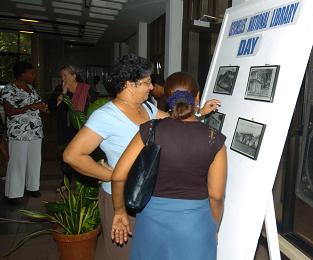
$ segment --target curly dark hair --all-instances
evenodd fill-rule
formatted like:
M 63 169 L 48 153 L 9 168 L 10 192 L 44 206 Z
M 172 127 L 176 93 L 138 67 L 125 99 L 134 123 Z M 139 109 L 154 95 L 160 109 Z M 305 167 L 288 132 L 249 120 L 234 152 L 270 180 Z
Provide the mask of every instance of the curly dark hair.
M 30 63 L 23 61 L 19 61 L 17 62 L 16 62 L 13 68 L 13 74 L 15 79 L 16 79 L 22 75 L 24 73 L 29 70 L 34 69 L 34 66 Z
M 152 73 L 153 69 L 152 64 L 148 62 L 145 58 L 140 57 L 134 54 L 129 54 L 122 57 L 115 62 L 112 67 L 110 73 L 110 80 L 115 89 L 116 93 L 122 92 L 125 82 L 127 81 L 131 81 L 135 82 L 143 78 L 143 77 L 148 76 Z
M 154 87 L 155 84 L 158 84 L 160 86 L 164 86 L 165 82 L 163 78 L 164 77 L 162 77 L 158 74 L 151 74 L 150 77 L 151 77 L 151 81 Z

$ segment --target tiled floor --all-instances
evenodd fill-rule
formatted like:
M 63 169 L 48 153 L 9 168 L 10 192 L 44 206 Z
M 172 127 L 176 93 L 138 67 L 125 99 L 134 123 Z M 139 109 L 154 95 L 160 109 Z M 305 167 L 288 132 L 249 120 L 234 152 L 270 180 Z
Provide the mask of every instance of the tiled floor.
M 21 206 L 17 207 L 7 205 L 1 198 L 0 203 L 0 217 L 14 219 L 21 219 L 16 209 L 24 208 L 39 211 L 43 209 L 43 205 L 42 201 L 54 201 L 57 195 L 56 190 L 60 182 L 60 175 L 58 162 L 59 154 L 55 137 L 55 128 L 52 120 L 45 123 L 45 137 L 43 145 L 43 155 L 42 166 L 41 185 L 40 189 L 42 194 L 41 198 L 24 197 Z M 26 224 L 0 223 L 0 259 L 11 260 L 57 260 L 58 257 L 56 245 L 51 235 L 45 235 L 31 240 L 27 242 L 15 252 L 8 257 L 4 258 L 2 255 L 15 243 L 26 234 L 36 230 L 41 230 L 44 225 L 42 224 Z M 255 260 L 269 260 L 267 252 L 264 248 L 259 247 Z M 103 259 L 101 256 L 101 249 L 102 239 L 99 235 L 95 260 Z M 4 193 L 4 180 L 0 179 L 0 196 L 2 197 Z M 4 167 L 3 163 L 0 167 L 0 178 L 4 178 L 5 173 Z M 49 228 L 50 224 L 44 224 Z

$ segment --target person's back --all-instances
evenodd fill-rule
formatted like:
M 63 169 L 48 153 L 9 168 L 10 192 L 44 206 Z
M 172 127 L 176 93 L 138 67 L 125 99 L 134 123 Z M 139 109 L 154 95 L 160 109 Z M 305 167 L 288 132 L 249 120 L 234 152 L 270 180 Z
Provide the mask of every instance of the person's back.
M 203 199 L 208 198 L 207 177 L 209 168 L 213 160 L 216 153 L 220 150 L 224 143 L 225 138 L 221 133 L 198 121 L 193 121 L 185 122 L 177 119 L 167 118 L 160 121 L 157 127 L 155 138 L 155 142 L 161 146 L 162 151 L 157 182 L 154 191 L 153 196 L 178 199 Z M 141 135 L 144 142 L 147 139 L 150 123 L 148 122 L 141 126 Z

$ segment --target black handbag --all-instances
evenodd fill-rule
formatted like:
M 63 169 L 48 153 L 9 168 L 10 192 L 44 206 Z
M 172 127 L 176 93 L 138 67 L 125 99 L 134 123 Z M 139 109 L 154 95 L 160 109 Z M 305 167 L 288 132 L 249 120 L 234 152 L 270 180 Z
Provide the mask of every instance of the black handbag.
M 144 147 L 141 151 L 137 158 L 132 166 L 127 178 L 125 185 L 124 194 L 125 204 L 127 208 L 137 212 L 143 209 L 150 199 L 155 186 L 156 181 L 159 167 L 160 157 L 160 152 L 161 148 L 160 145 L 155 144 L 155 130 L 158 120 L 151 120 L 151 124 L 147 141 Z

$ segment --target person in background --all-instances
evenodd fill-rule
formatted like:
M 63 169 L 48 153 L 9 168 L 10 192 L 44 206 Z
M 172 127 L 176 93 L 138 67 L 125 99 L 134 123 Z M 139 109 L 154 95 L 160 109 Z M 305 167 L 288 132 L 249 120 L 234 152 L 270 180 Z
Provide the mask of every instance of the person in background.
M 7 125 L 7 133 L 9 149 L 9 158 L 6 175 L 5 188 L 5 201 L 11 204 L 16 205 L 20 203 L 19 198 L 23 197 L 25 187 L 27 193 L 34 197 L 39 197 L 41 158 L 41 148 L 43 135 L 42 122 L 40 115 L 40 111 L 47 111 L 47 105 L 43 102 L 35 89 L 32 85 L 35 79 L 35 73 L 33 65 L 27 62 L 20 61 L 14 65 L 13 72 L 15 80 L 11 83 L 7 84 L 2 91 L 0 100 L 4 107 Z
M 219 132 L 198 121 L 195 116 L 196 107 L 198 103 L 199 88 L 191 75 L 181 72 L 177 72 L 168 77 L 165 83 L 165 90 L 171 112 L 169 117 L 159 121 L 155 130 L 155 143 L 161 146 L 161 152 L 159 170 L 157 179 L 152 198 L 141 212 L 137 213 L 132 241 L 131 260 L 148 260 L 152 259 L 169 260 L 179 259 L 190 260 L 215 260 L 217 245 L 217 228 L 220 223 L 223 210 L 223 203 L 225 190 L 227 162 L 226 149 L 224 144 L 225 136 Z M 128 173 L 135 160 L 147 141 L 151 124 L 151 120 L 139 126 L 141 127 L 126 149 L 115 166 L 112 177 L 112 194 L 114 213 L 111 232 L 112 240 L 121 245 L 127 241 L 132 232 L 124 201 L 124 188 Z
M 103 240 L 103 259 L 128 259 L 131 243 L 131 239 L 121 247 L 112 242 L 110 233 L 114 210 L 113 212 L 111 193 L 111 183 L 110 183 L 112 171 L 121 155 L 127 146 L 139 129 L 139 125 L 154 118 L 160 118 L 167 117 L 169 114 L 159 110 L 151 103 L 146 101 L 152 88 L 151 79 L 152 65 L 145 59 L 133 54 L 129 54 L 118 59 L 112 67 L 110 75 L 110 83 L 116 94 L 114 99 L 110 101 L 101 107 L 92 114 L 85 125 L 78 133 L 66 148 L 63 154 L 64 161 L 81 173 L 104 181 L 100 190 L 99 203 Z M 107 164 L 101 165 L 96 162 L 90 155 L 99 145 L 107 157 Z M 216 109 L 219 103 L 216 99 L 207 103 L 203 109 L 204 113 L 208 113 Z M 134 222 L 134 218 L 130 217 L 130 225 L 132 226 Z
M 86 111 L 90 102 L 92 102 L 95 96 L 94 93 L 88 84 L 82 82 L 80 75 L 76 71 L 74 67 L 70 65 L 66 65 L 61 68 L 60 72 L 62 83 L 55 88 L 49 99 L 49 108 L 51 111 L 56 113 L 57 129 L 57 135 L 58 143 L 62 152 L 67 144 L 70 142 L 77 132 L 78 131 L 74 127 L 70 121 L 69 112 L 68 106 L 63 102 L 62 103 L 64 95 L 68 96 L 71 100 L 74 108 L 79 111 L 84 112 Z M 73 169 L 61 159 L 60 166 L 62 174 L 66 176 L 70 183 L 75 170 Z M 61 183 L 61 188 L 64 186 L 63 177 Z
M 164 79 L 158 74 L 152 74 L 151 76 L 151 80 L 153 87 L 154 88 L 150 91 L 150 95 L 148 100 L 154 104 L 159 109 L 166 112 L 168 111 L 168 107 L 166 98 L 164 94 Z
M 94 84 L 95 90 L 97 97 L 101 97 L 108 96 L 108 93 L 103 83 L 101 82 L 100 78 L 101 77 L 97 75 L 95 76 L 94 77 Z

